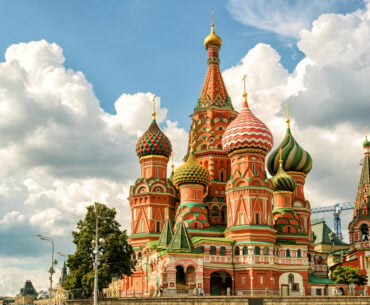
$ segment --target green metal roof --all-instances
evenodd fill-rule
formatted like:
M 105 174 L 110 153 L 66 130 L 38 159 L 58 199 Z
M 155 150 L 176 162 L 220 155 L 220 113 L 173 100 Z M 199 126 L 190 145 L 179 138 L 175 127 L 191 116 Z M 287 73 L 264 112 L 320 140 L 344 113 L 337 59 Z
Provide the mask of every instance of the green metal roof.
M 168 247 L 168 252 L 192 252 L 193 248 L 194 248 L 191 240 L 186 228 L 184 224 L 184 222 L 178 222 L 177 225 L 176 229 L 174 233 L 171 241 Z
M 233 242 L 233 240 L 228 238 L 220 237 L 207 237 L 199 236 L 195 236 L 191 238 L 193 239 L 192 240 L 193 244 L 196 244 L 203 241 L 210 242 L 222 242 L 229 243 Z
M 160 236 L 159 238 L 157 247 L 160 248 L 167 248 L 171 241 L 173 236 L 173 225 L 172 221 L 168 218 L 166 221 Z
M 340 245 L 349 246 L 349 245 L 345 243 L 338 238 L 337 237 L 327 225 L 324 220 L 320 220 L 318 221 L 313 221 L 313 223 L 311 226 L 312 232 L 315 234 L 316 238 L 314 242 L 314 244 L 326 244 L 331 245 L 332 243 L 329 238 L 329 234 L 333 233 L 334 239 L 334 245 Z
M 314 276 L 316 275 L 310 274 L 309 275 L 309 284 L 335 284 L 333 280 L 326 278 L 321 278 Z

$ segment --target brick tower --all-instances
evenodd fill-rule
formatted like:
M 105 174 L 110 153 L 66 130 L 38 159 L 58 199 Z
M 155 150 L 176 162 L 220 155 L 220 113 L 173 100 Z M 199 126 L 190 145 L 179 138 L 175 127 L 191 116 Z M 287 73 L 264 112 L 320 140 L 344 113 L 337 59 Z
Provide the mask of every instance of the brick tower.
M 147 130 L 137 142 L 136 151 L 139 159 L 141 170 L 141 176 L 130 189 L 129 201 L 132 214 L 130 242 L 134 248 L 138 249 L 149 241 L 158 239 L 167 218 L 172 218 L 175 214 L 174 210 L 177 199 L 177 191 L 170 179 L 167 178 L 167 166 L 172 149 L 170 141 L 157 125 L 155 112 L 153 112 L 153 118 L 152 122 Z
M 228 124 L 236 117 L 237 113 L 234 109 L 227 91 L 221 74 L 219 65 L 220 61 L 219 56 L 219 51 L 222 44 L 222 39 L 214 32 L 214 25 L 212 22 L 210 34 L 205 38 L 204 43 L 206 49 L 208 53 L 208 68 L 202 90 L 193 114 L 191 114 L 192 122 L 189 138 L 189 152 L 190 150 L 190 141 L 194 141 L 194 153 L 197 160 L 204 167 L 209 170 L 211 181 L 208 190 L 208 194 L 205 200 L 205 205 L 208 211 L 210 224 L 226 224 L 225 182 L 230 178 L 230 162 L 225 151 L 222 149 L 221 138 Z

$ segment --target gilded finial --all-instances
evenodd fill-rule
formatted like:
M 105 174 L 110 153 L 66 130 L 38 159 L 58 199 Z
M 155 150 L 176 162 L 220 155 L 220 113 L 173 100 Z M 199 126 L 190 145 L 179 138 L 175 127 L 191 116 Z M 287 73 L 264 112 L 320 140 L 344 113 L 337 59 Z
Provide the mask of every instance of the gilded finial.
M 219 47 L 220 48 L 222 44 L 222 39 L 215 33 L 214 28 L 214 13 L 212 10 L 211 15 L 211 31 L 209 35 L 205 38 L 204 43 L 204 44 L 206 48 L 207 49 L 209 45 L 214 45 Z
M 279 152 L 279 164 L 281 168 L 283 164 L 282 155 L 282 150 L 280 147 Z
M 248 95 L 246 91 L 246 83 L 247 75 L 243 75 L 243 79 L 242 77 L 243 83 L 244 88 L 243 86 L 244 89 L 243 92 L 244 101 L 247 102 L 247 97 Z
M 368 133 L 367 135 L 368 130 L 368 126 L 365 126 L 364 129 L 365 140 L 367 140 L 367 139 Z
M 288 103 L 287 102 L 285 106 L 286 108 L 286 122 L 289 129 L 290 127 L 290 121 L 289 112 L 289 108 L 290 104 Z
M 156 96 L 154 96 L 153 99 L 153 110 L 152 117 L 153 115 L 153 120 L 156 120 L 156 110 L 155 112 L 156 109 L 155 104 L 156 100 Z

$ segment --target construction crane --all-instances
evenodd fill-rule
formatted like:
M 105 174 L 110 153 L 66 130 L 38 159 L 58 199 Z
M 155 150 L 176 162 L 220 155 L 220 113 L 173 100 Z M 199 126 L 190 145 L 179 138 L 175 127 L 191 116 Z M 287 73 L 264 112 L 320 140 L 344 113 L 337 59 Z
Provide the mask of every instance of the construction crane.
M 342 240 L 343 238 L 341 230 L 341 220 L 340 216 L 342 213 L 342 211 L 347 210 L 354 209 L 354 203 L 352 202 L 347 202 L 343 203 L 336 203 L 335 205 L 322 207 L 315 208 L 311 208 L 311 213 L 313 214 L 329 212 L 333 212 L 334 220 L 334 232 L 338 238 Z

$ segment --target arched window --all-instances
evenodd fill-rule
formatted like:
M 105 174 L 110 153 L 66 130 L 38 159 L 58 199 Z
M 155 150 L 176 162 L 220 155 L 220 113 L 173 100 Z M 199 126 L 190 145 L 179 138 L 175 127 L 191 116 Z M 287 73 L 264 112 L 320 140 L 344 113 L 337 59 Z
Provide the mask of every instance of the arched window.
M 138 259 L 142 259 L 142 253 L 140 251 L 138 254 Z
M 226 177 L 225 172 L 222 168 L 220 171 L 220 181 L 223 182 L 227 179 L 226 178 L 225 175 Z
M 361 232 L 361 240 L 363 241 L 367 241 L 368 239 L 369 232 L 368 227 L 368 225 L 366 224 L 362 224 L 360 228 Z
M 210 249 L 210 254 L 212 255 L 216 255 L 216 247 L 215 246 L 211 246 Z
M 204 253 L 204 247 L 203 246 L 199 246 L 195 248 L 195 253 L 201 254 L 199 253 Z
M 268 247 L 264 247 L 263 252 L 264 255 L 269 255 L 269 248 Z
M 223 223 L 226 222 L 227 209 L 226 206 L 223 206 L 221 209 L 221 220 Z
M 294 275 L 290 273 L 288 276 L 288 283 L 294 283 Z
M 223 245 L 221 248 L 220 246 L 220 254 L 221 256 L 225 256 L 226 254 L 226 249 Z
M 254 254 L 256 255 L 260 255 L 260 247 L 258 246 L 256 246 L 254 250 Z
M 212 216 L 218 216 L 218 205 L 217 207 L 216 205 L 212 207 Z
M 249 247 L 245 246 L 243 248 L 243 255 L 248 255 L 248 248 Z
M 160 221 L 157 221 L 156 224 L 156 232 L 160 232 L 161 231 L 160 226 Z
M 317 262 L 318 260 L 318 264 L 322 264 L 322 260 L 323 260 L 321 256 L 319 256 Z
M 302 254 L 300 249 L 298 249 L 297 252 L 297 257 L 302 257 Z
M 309 263 L 310 261 L 311 263 L 312 256 L 311 258 L 311 254 L 308 253 L 307 255 Z
M 286 257 L 291 257 L 290 249 L 287 249 L 286 252 Z
M 256 224 L 259 224 L 260 222 L 259 215 L 257 212 L 256 217 Z
M 235 256 L 239 256 L 240 254 L 240 249 L 238 245 L 236 248 L 235 246 L 234 252 Z

